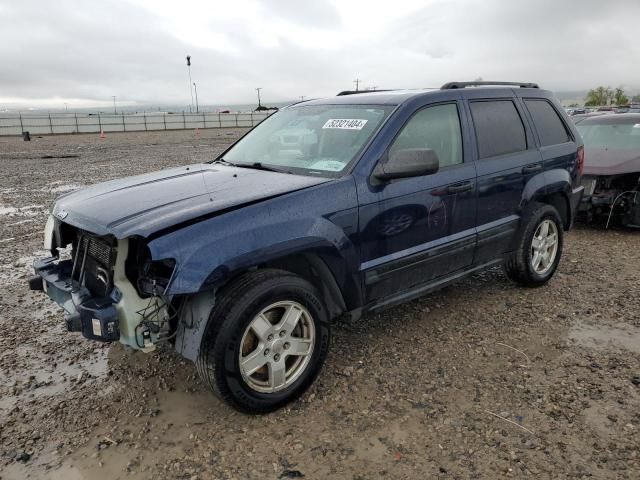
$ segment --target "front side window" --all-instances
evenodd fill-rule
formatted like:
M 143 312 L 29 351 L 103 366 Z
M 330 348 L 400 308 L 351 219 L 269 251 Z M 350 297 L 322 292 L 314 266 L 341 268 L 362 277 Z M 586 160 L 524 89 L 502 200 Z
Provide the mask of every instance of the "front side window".
M 394 107 L 377 105 L 372 106 L 360 105 L 300 105 L 283 109 L 265 120 L 234 145 L 224 156 L 225 161 L 242 166 L 258 164 L 266 167 L 305 175 L 340 176 L 355 158 Z
M 479 159 L 523 151 L 527 149 L 525 129 L 519 114 L 512 100 L 496 100 L 494 101 L 479 101 L 471 102 L 470 107 L 477 139 Z
M 564 124 L 555 110 L 548 101 L 537 99 L 525 99 L 525 103 L 533 119 L 537 131 L 540 138 L 541 146 L 547 146 L 565 143 L 572 140 Z
M 389 161 L 393 160 L 393 153 L 402 149 L 432 149 L 438 156 L 440 168 L 463 163 L 461 129 L 457 106 L 453 104 L 445 104 L 424 108 L 414 115 L 405 125 L 389 149 Z

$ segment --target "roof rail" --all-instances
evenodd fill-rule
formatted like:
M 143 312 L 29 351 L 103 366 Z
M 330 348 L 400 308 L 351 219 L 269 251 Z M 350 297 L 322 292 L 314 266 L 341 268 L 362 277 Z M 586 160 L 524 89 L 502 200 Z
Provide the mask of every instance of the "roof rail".
M 336 96 L 340 96 L 351 95 L 368 93 L 377 92 L 381 92 L 392 91 L 389 89 L 379 89 L 377 90 L 356 90 L 358 91 L 347 90 L 339 92 Z
M 489 81 L 488 81 L 474 81 L 470 82 L 449 82 L 441 86 L 441 90 L 454 89 L 463 88 L 471 86 L 516 86 L 522 88 L 539 88 L 538 84 L 534 83 L 520 82 Z

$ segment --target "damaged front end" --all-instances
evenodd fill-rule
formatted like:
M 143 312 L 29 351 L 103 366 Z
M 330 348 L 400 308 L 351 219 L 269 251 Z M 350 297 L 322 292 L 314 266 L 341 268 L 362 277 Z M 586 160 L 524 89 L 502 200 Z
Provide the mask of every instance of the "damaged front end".
M 152 261 L 144 240 L 137 238 L 117 239 L 110 235 L 97 235 L 64 223 L 51 215 L 45 229 L 45 247 L 53 255 L 34 261 L 35 276 L 28 281 L 31 290 L 41 290 L 65 310 L 68 331 L 80 332 L 88 339 L 106 342 L 118 341 L 139 350 L 152 351 L 157 343 L 171 339 L 175 330 L 176 309 L 171 298 L 164 294 L 169 283 L 176 264 L 172 259 Z
M 640 172 L 615 175 L 584 176 L 581 183 L 585 187 L 584 195 L 579 208 L 579 213 L 588 223 L 603 223 L 607 228 L 613 224 L 633 228 L 640 228 Z

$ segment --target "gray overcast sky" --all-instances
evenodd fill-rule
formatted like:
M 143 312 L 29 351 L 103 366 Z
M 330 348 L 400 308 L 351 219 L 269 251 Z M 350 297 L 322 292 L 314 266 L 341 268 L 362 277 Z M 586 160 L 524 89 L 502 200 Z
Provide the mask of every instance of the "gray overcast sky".
M 64 101 L 75 107 L 108 105 L 115 94 L 120 101 L 185 105 L 190 101 L 185 55 L 191 54 L 193 80 L 197 82 L 201 104 L 232 104 L 253 102 L 256 87 L 263 87 L 263 100 L 272 101 L 331 95 L 342 89 L 352 88 L 355 77 L 363 78 L 363 87 L 393 88 L 438 86 L 446 81 L 474 78 L 535 81 L 552 90 L 581 90 L 601 84 L 640 87 L 640 42 L 637 37 L 640 0 L 455 0 L 443 1 L 311 0 L 179 0 L 0 0 L 0 110 L 4 106 L 60 107 Z

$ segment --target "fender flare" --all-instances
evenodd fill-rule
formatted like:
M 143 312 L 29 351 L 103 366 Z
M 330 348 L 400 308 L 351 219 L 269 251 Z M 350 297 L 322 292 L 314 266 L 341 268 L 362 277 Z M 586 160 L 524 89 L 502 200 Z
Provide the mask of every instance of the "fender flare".
M 552 169 L 538 174 L 529 179 L 523 191 L 520 207 L 523 212 L 530 206 L 532 202 L 541 201 L 544 203 L 550 203 L 555 205 L 554 201 L 550 202 L 547 200 L 560 196 L 564 204 L 561 214 L 565 214 L 565 228 L 572 224 L 573 218 L 569 200 L 572 189 L 571 177 L 568 171 L 563 169 Z

